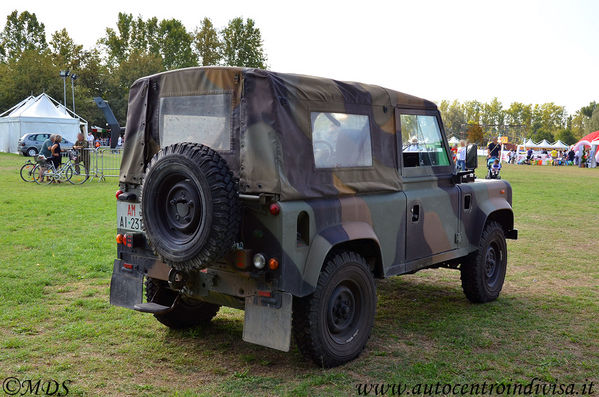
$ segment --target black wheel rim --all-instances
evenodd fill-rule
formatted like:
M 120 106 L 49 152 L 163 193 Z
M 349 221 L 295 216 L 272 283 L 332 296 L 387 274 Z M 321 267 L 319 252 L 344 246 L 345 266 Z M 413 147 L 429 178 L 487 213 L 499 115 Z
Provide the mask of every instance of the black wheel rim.
M 336 286 L 331 295 L 328 302 L 327 313 L 327 329 L 330 336 L 336 343 L 345 344 L 353 337 L 356 332 L 357 324 L 359 320 L 362 300 L 360 288 L 352 282 L 348 281 L 344 281 Z
M 492 242 L 487 248 L 485 255 L 485 276 L 487 283 L 489 287 L 494 287 L 497 282 L 499 278 L 501 259 L 502 261 L 501 251 L 496 243 Z
M 199 182 L 190 178 L 184 167 L 169 171 L 153 193 L 152 202 L 156 216 L 148 222 L 155 222 L 157 229 L 167 231 L 161 234 L 168 246 L 179 246 L 192 243 L 198 234 L 202 233 L 205 227 L 205 217 L 201 215 L 205 212 L 206 200 L 203 190 L 199 186 Z

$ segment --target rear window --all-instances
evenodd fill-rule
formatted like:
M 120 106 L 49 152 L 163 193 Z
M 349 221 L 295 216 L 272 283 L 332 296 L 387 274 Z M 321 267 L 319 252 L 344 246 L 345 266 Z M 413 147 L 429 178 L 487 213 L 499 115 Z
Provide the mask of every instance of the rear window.
M 311 115 L 313 151 L 316 168 L 372 167 L 372 155 L 369 118 L 367 115 L 340 113 L 312 112 Z
M 191 142 L 204 144 L 218 151 L 231 151 L 231 94 L 209 94 L 209 95 L 175 97 L 165 97 L 160 99 L 159 127 L 160 147 L 182 142 Z

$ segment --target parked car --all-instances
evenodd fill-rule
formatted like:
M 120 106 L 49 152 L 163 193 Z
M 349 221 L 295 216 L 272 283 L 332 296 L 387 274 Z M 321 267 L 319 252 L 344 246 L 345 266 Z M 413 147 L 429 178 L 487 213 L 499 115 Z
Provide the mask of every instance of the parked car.
M 50 137 L 51 133 L 27 133 L 20 138 L 17 145 L 19 153 L 25 156 L 30 156 L 32 157 L 36 155 L 40 152 L 43 142 Z M 63 137 L 61 144 L 61 148 L 64 150 L 68 149 L 72 149 L 73 143 Z
M 174 329 L 207 324 L 223 305 L 245 310 L 242 340 L 288 352 L 293 334 L 299 351 L 323 368 L 337 366 L 358 357 L 368 340 L 374 323 L 377 301 L 375 280 L 432 268 L 446 268 L 460 271 L 463 290 L 469 301 L 480 303 L 497 299 L 503 286 L 508 256 L 506 239 L 516 239 L 511 185 L 503 180 L 474 179 L 477 160 L 475 144 L 468 149 L 465 171 L 457 171 L 452 161 L 439 110 L 433 102 L 377 86 L 253 69 L 210 67 L 170 71 L 136 80 L 130 91 L 126 137 L 117 198 L 117 249 L 110 289 L 111 304 L 153 314 L 159 322 Z

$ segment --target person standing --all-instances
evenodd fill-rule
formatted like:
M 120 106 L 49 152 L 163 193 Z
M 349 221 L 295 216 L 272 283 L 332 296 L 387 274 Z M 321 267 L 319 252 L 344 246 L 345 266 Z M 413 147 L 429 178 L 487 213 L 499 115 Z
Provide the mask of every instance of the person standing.
M 91 131 L 89 131 L 87 137 L 88 147 L 93 147 L 93 145 L 95 138 Z
M 83 133 L 79 133 L 77 136 L 77 140 L 74 144 L 72 148 L 77 150 L 78 154 L 77 158 L 75 162 L 75 170 L 79 173 L 79 163 L 82 161 L 88 173 L 89 171 L 89 151 L 85 149 L 88 148 L 89 144 L 84 137 Z
M 499 155 L 501 151 L 501 144 L 498 143 L 498 141 L 497 137 L 493 137 L 492 141 L 488 146 L 488 154 L 487 158 L 499 158 Z
M 53 146 L 51 148 L 51 160 L 53 163 L 56 170 L 60 167 L 62 161 L 62 157 L 61 154 L 62 150 L 60 144 L 62 142 L 62 138 L 58 133 L 55 137 Z
M 457 167 L 458 171 L 465 171 L 466 169 L 466 156 L 467 150 L 466 145 L 464 140 L 460 140 L 459 147 L 458 146 L 456 157 L 457 155 Z
M 43 182 L 45 173 L 48 168 L 47 165 L 48 162 L 51 161 L 52 153 L 52 148 L 54 144 L 55 136 L 53 133 L 49 138 L 44 141 L 40 150 L 40 155 L 44 157 L 47 161 L 40 161 L 40 170 L 41 168 L 40 177 L 40 182 Z

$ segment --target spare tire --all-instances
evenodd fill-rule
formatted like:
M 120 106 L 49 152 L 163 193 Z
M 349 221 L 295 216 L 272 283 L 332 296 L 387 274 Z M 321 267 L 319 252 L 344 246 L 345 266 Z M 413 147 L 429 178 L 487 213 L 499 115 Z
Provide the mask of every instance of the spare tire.
M 150 161 L 144 179 L 142 190 L 141 210 L 144 229 L 150 245 L 158 256 L 173 268 L 183 271 L 199 270 L 225 255 L 237 238 L 240 221 L 238 196 L 236 182 L 225 160 L 216 152 L 207 146 L 195 143 L 179 143 L 162 148 Z

